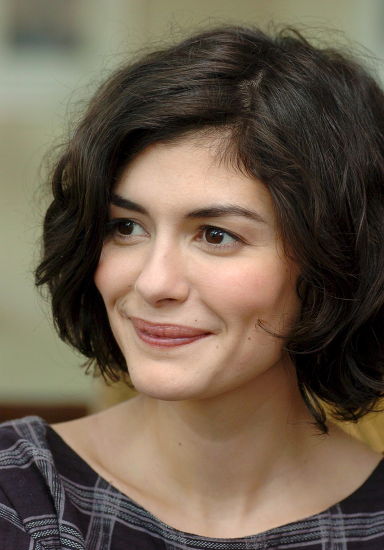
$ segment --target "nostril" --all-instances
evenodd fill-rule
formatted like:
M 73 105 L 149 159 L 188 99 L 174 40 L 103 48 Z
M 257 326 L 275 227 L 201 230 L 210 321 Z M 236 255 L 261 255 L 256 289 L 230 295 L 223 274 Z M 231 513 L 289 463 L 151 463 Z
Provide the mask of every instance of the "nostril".
M 148 265 L 141 272 L 135 281 L 134 290 L 146 301 L 152 304 L 161 304 L 179 301 L 184 301 L 187 297 L 189 293 L 189 284 L 183 273 L 178 269 L 170 265 L 168 261 L 166 266 L 163 261 L 161 264 L 153 262 L 152 265 Z

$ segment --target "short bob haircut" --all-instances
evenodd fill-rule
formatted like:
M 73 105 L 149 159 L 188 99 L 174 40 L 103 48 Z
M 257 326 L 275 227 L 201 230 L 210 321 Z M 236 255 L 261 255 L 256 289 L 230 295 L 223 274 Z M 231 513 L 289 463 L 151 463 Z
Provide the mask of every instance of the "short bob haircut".
M 107 379 L 115 380 L 128 368 L 112 333 L 102 299 L 93 280 L 105 236 L 111 192 L 121 171 L 133 156 L 154 142 L 172 142 L 190 133 L 205 132 L 223 137 L 220 157 L 248 175 L 261 180 L 271 193 L 283 241 L 302 271 L 296 288 L 302 304 L 299 320 L 289 335 L 285 335 L 285 346 L 295 365 L 300 390 L 318 425 L 327 431 L 323 403 L 328 403 L 337 419 L 353 421 L 375 408 L 384 388 L 384 95 L 374 79 L 355 61 L 333 49 L 314 47 L 295 30 L 285 29 L 272 37 L 254 28 L 222 27 L 198 34 L 174 46 L 150 54 L 116 71 L 98 90 L 78 126 L 55 165 L 50 180 L 54 198 L 45 216 L 42 260 L 36 271 L 36 285 L 49 285 L 54 322 L 61 338 L 85 355 L 92 366 Z

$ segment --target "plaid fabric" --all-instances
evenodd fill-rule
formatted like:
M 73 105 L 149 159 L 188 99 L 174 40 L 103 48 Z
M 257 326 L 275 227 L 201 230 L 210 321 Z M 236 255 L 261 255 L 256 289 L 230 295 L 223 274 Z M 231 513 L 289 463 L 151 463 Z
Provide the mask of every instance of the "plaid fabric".
M 138 550 L 165 549 L 170 550 L 193 549 L 225 550 L 274 549 L 339 550 L 384 550 L 384 518 L 382 490 L 384 478 L 384 461 L 380 463 L 368 480 L 349 497 L 322 513 L 254 536 L 232 539 L 214 539 L 183 533 L 164 524 L 101 478 L 40 418 L 30 417 L 0 425 L 0 550 Z

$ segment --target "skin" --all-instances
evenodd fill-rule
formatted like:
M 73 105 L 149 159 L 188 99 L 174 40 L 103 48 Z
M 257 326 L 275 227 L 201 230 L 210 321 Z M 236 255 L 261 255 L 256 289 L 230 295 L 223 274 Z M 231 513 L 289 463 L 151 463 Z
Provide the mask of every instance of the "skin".
M 273 336 L 257 324 L 260 318 L 268 330 L 285 334 L 300 308 L 295 288 L 298 269 L 284 257 L 276 226 L 272 203 L 267 191 L 263 185 L 229 169 L 216 161 L 215 151 L 207 144 L 198 146 L 187 141 L 177 146 L 155 145 L 144 152 L 127 167 L 115 189 L 115 195 L 132 201 L 146 210 L 146 214 L 112 205 L 110 211 L 111 220 L 135 220 L 131 236 L 118 232 L 127 230 L 127 222 L 118 224 L 105 243 L 95 278 L 96 284 L 104 299 L 113 333 L 129 365 L 130 376 L 136 388 L 143 393 L 159 399 L 183 400 L 213 397 L 249 383 L 270 368 L 279 372 L 290 367 L 289 362 L 282 352 L 283 340 Z M 197 328 L 210 333 L 208 337 L 188 346 L 161 349 L 142 343 L 132 326 L 131 316 L 155 323 L 169 323 Z M 229 204 L 249 209 L 260 217 L 260 222 L 241 215 L 189 218 L 190 214 L 208 207 L 222 207 Z M 221 243 L 211 243 L 211 234 L 203 226 L 216 226 L 237 236 L 222 232 Z
M 318 436 L 297 388 L 295 370 L 284 350 L 284 340 L 274 334 L 287 334 L 301 308 L 295 289 L 299 268 L 284 255 L 270 196 L 264 185 L 218 162 L 216 141 L 186 138 L 174 144 L 156 144 L 143 151 L 124 170 L 116 186 L 110 211 L 111 227 L 94 278 L 104 300 L 112 330 L 129 366 L 130 377 L 141 395 L 106 411 L 80 420 L 55 426 L 59 434 L 103 477 L 168 524 L 182 530 L 212 537 L 236 537 L 253 534 L 320 512 L 350 494 L 367 478 L 381 457 L 332 426 L 329 436 Z M 201 330 L 202 337 L 183 345 L 148 343 L 134 327 L 137 318 L 156 324 L 186 326 Z M 236 213 L 216 215 L 201 210 L 214 207 L 221 209 L 229 204 L 253 212 L 253 216 Z

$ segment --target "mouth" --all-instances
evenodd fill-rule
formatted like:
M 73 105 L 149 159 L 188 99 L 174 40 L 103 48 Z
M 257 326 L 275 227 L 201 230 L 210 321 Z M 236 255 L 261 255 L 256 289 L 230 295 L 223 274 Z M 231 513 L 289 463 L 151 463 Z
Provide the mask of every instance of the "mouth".
M 202 339 L 212 334 L 212 333 L 198 328 L 172 324 L 161 324 L 149 322 L 139 318 L 133 317 L 129 317 L 137 335 L 141 340 L 150 345 L 158 347 L 166 347 L 168 348 L 190 344 Z

